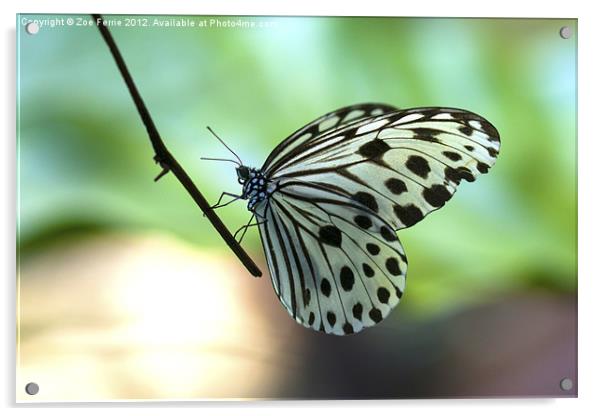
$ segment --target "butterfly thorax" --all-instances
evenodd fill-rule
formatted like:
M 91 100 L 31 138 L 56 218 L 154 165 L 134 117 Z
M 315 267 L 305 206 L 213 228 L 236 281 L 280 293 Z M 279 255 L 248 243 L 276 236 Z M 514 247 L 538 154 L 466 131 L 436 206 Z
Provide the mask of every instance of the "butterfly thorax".
M 269 188 L 269 180 L 267 180 L 263 172 L 255 168 L 251 168 L 241 165 L 236 169 L 239 181 L 243 186 L 241 198 L 249 201 L 247 206 L 249 211 L 254 211 L 255 206 L 268 198 L 269 194 L 272 192 Z

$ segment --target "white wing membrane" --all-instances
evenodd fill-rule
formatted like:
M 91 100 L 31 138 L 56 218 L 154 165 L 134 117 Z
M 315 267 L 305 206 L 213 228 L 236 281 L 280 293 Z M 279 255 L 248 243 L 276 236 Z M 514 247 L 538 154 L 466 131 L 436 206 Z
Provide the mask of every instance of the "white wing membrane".
M 284 183 L 293 180 L 311 183 L 330 183 L 348 197 L 362 202 L 380 215 L 396 229 L 406 228 L 416 223 L 429 213 L 441 207 L 452 197 L 461 180 L 474 181 L 479 174 L 486 173 L 493 165 L 499 151 L 500 143 L 498 133 L 492 125 L 480 116 L 463 110 L 426 108 L 395 112 L 368 119 L 364 119 L 315 139 L 311 146 L 298 147 L 293 155 L 282 161 L 278 170 L 272 173 L 271 179 Z
M 395 231 L 411 226 L 442 206 L 451 198 L 462 180 L 473 181 L 478 175 L 486 173 L 494 164 L 500 149 L 499 133 L 487 120 L 471 112 L 450 108 L 424 108 L 401 110 L 382 104 L 360 104 L 331 112 L 295 132 L 274 149 L 260 170 L 272 187 L 268 197 L 253 209 L 260 223 L 259 229 L 275 291 L 287 311 L 296 321 L 309 328 L 338 335 L 356 333 L 381 321 L 396 306 L 404 291 L 407 260 Z
M 406 258 L 400 243 L 392 228 L 383 219 L 362 205 L 326 188 L 292 182 L 273 194 L 265 210 L 266 222 L 259 227 L 275 291 L 290 315 L 303 325 L 312 329 L 340 335 L 355 333 L 379 322 L 390 313 L 401 297 L 405 286 Z

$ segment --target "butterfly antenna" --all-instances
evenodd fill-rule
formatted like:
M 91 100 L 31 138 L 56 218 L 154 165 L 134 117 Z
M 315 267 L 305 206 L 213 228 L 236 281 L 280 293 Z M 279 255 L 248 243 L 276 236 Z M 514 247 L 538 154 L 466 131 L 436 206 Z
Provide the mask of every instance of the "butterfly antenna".
M 219 137 L 208 125 L 207 128 L 215 137 L 221 143 L 235 156 L 239 163 L 239 165 L 243 165 L 242 161 L 241 160 L 235 152 L 220 138 Z
M 216 161 L 220 161 L 231 162 L 237 165 L 240 165 L 240 163 L 236 161 L 231 159 L 215 158 L 202 157 L 199 159 L 203 160 Z

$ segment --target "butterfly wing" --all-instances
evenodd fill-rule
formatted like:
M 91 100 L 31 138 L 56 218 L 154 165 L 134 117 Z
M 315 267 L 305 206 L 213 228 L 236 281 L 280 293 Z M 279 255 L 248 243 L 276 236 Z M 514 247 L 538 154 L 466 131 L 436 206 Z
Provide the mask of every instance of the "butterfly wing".
M 494 164 L 500 148 L 499 134 L 492 124 L 478 115 L 464 110 L 448 108 L 419 108 L 385 113 L 381 115 L 361 118 L 336 129 L 327 131 L 287 151 L 286 155 L 278 156 L 277 168 L 270 171 L 269 178 L 283 186 L 289 181 L 324 185 L 350 199 L 361 203 L 383 219 L 395 229 L 406 228 L 416 223 L 429 213 L 442 207 L 452 196 L 461 180 L 474 181 L 479 174 L 486 173 Z
M 360 120 L 371 118 L 383 114 L 398 110 L 397 108 L 386 104 L 374 103 L 364 103 L 340 108 L 328 113 L 309 123 L 292 134 L 280 143 L 270 154 L 262 167 L 261 171 L 267 174 L 271 171 L 276 170 L 289 157 L 294 154 L 294 150 L 302 146 L 310 146 L 313 140 L 329 132 L 333 132 Z
M 390 313 L 401 297 L 404 289 L 407 265 L 405 254 L 392 227 L 376 213 L 346 196 L 320 185 L 291 181 L 277 190 L 257 210 L 266 220 L 260 224 L 260 234 L 266 255 L 274 289 L 284 307 L 296 321 L 309 328 L 339 335 L 356 333 L 379 322 Z
M 357 332 L 376 324 L 389 314 L 401 297 L 404 289 L 407 260 L 394 230 L 411 226 L 449 200 L 462 180 L 473 181 L 492 167 L 499 152 L 500 144 L 498 131 L 485 119 L 471 112 L 449 108 L 424 108 L 399 111 L 390 106 L 367 104 L 338 110 L 318 119 L 289 137 L 271 153 L 262 170 L 276 188 L 255 210 L 264 221 L 260 224 L 260 233 L 275 291 L 290 315 L 304 326 L 339 335 Z M 357 109 L 361 110 L 357 116 L 349 116 Z

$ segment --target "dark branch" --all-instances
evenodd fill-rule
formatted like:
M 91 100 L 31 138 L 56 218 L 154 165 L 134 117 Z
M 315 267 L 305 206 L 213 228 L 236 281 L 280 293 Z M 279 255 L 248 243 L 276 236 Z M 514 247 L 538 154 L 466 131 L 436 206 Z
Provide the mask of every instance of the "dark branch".
M 260 277 L 262 272 L 235 239 L 217 215 L 211 208 L 206 200 L 185 171 L 167 149 L 159 134 L 130 74 L 124 60 L 107 27 L 103 24 L 104 20 L 100 14 L 91 14 L 96 22 L 101 34 L 109 48 L 125 82 L 145 126 L 155 153 L 154 159 L 161 167 L 163 171 L 155 178 L 155 182 L 164 175 L 171 171 L 184 187 L 230 248 L 253 276 Z

